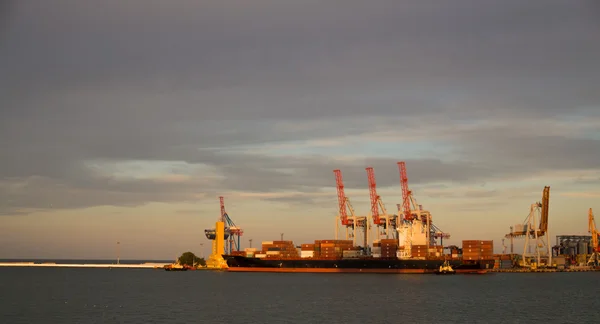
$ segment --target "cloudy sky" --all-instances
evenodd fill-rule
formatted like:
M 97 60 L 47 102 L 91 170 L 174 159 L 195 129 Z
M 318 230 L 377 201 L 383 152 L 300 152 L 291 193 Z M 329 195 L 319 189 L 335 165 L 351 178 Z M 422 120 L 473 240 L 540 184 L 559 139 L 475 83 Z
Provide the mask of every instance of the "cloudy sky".
M 435 224 L 452 234 L 449 244 L 466 239 L 494 239 L 497 252 L 509 227 L 524 220 L 530 204 L 541 199 L 543 185 L 551 185 L 550 234 L 587 234 L 587 208 L 600 206 L 600 7 L 596 1 L 531 0 L 379 1 L 158 1 L 31 1 L 2 2 L 0 35 L 0 258 L 114 258 L 116 241 L 121 241 L 121 258 L 174 258 L 185 250 L 208 253 L 209 242 L 202 232 L 213 225 L 219 214 L 218 195 L 225 195 L 228 213 L 245 231 L 243 244 L 278 239 L 281 233 L 298 243 L 333 237 L 337 204 L 333 169 L 340 168 L 357 212 L 366 216 L 369 211 L 366 166 L 374 167 L 381 196 L 390 211 L 401 199 L 397 161 L 406 160 L 410 186 L 419 202 L 432 212 Z

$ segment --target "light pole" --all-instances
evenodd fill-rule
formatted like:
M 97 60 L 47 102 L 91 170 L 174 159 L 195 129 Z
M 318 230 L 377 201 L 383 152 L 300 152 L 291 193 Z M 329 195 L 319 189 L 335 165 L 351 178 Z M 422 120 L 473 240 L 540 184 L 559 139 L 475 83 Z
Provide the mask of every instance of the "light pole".
M 120 264 L 120 243 L 121 242 L 117 241 L 117 264 Z

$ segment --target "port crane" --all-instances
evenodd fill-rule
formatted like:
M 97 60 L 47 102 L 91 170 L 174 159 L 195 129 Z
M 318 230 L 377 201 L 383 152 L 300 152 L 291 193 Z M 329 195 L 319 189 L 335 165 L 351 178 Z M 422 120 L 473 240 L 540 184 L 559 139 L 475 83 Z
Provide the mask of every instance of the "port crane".
M 205 236 L 212 241 L 212 245 L 211 254 L 206 262 L 207 268 L 220 269 L 224 269 L 228 267 L 226 262 L 223 257 L 224 254 L 229 254 L 225 252 L 226 246 L 225 242 L 231 237 L 231 226 L 227 227 L 224 224 L 233 224 L 233 223 L 225 211 L 224 202 L 224 197 L 220 197 L 221 214 L 215 224 L 215 229 L 205 229 Z M 234 224 L 234 229 L 239 229 Z
M 376 227 L 377 233 L 378 240 L 382 234 L 386 238 L 390 238 L 390 234 L 396 239 L 397 215 L 388 215 L 387 210 L 381 198 L 378 194 L 376 188 L 376 181 L 374 171 L 372 167 L 367 167 L 366 169 L 368 177 L 371 206 L 371 215 L 373 219 L 373 223 Z M 391 233 L 390 233 L 390 229 L 392 229 Z
M 443 239 L 450 238 L 450 234 L 444 232 L 432 223 L 432 218 L 430 212 L 424 209 L 417 202 L 412 192 L 408 186 L 408 179 L 406 169 L 406 164 L 403 160 L 397 163 L 399 169 L 402 192 L 402 208 L 398 207 L 401 216 L 398 221 L 399 241 L 399 245 L 403 247 L 401 251 L 401 257 L 410 258 L 411 254 L 412 245 L 426 245 L 429 251 L 429 246 L 437 244 L 436 239 L 439 238 L 443 247 Z
M 512 238 L 525 237 L 525 242 L 523 256 L 523 266 L 528 267 L 536 267 L 541 265 L 542 257 L 547 259 L 546 265 L 552 265 L 552 248 L 550 244 L 548 230 L 549 196 L 550 190 L 550 186 L 545 186 L 542 193 L 542 201 L 534 203 L 530 205 L 530 211 L 523 224 L 518 224 L 511 228 L 511 233 L 505 235 L 505 238 L 510 238 L 512 243 Z M 534 245 L 534 251 L 531 253 L 531 245 Z M 535 266 L 531 261 L 536 260 Z
M 219 221 L 224 223 L 224 240 L 229 244 L 225 244 L 224 249 L 224 253 L 229 254 L 233 251 L 239 251 L 241 247 L 241 237 L 243 234 L 243 230 L 235 224 L 225 210 L 224 197 L 219 197 L 221 214 L 219 220 Z M 206 237 L 210 240 L 215 240 L 216 234 L 215 229 L 206 229 L 205 232 Z
M 347 240 L 351 238 L 353 241 L 353 245 L 356 246 L 357 236 L 361 231 L 363 235 L 363 240 L 362 244 L 365 249 L 367 248 L 369 224 L 366 216 L 357 216 L 351 203 L 349 198 L 345 194 L 343 180 L 341 170 L 337 169 L 334 172 L 336 183 L 338 198 L 338 214 L 337 218 L 341 221 L 341 225 L 345 228 L 346 232 L 345 239 Z M 336 218 L 336 231 L 335 236 L 338 240 L 338 221 Z
M 597 230 L 593 213 L 592 208 L 590 208 L 588 214 L 588 230 L 590 234 L 591 232 L 592 238 L 592 254 L 588 261 L 588 265 L 598 266 L 600 260 L 599 256 L 600 250 L 599 241 L 598 237 L 600 234 Z

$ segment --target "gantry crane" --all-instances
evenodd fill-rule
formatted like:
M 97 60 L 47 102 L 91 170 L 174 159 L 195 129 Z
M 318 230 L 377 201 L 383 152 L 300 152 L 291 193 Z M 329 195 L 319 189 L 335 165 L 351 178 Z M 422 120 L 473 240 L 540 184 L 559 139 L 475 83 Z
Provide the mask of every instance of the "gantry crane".
M 221 213 L 219 221 L 224 223 L 224 239 L 228 244 L 224 244 L 224 253 L 228 254 L 234 251 L 239 251 L 241 247 L 241 237 L 243 234 L 243 230 L 235 224 L 227 213 L 225 209 L 224 201 L 224 197 L 219 197 L 220 201 L 220 207 Z M 214 240 L 216 236 L 215 229 L 206 229 L 205 232 L 206 237 L 210 240 Z
M 588 261 L 588 265 L 598 266 L 599 262 L 599 257 L 600 249 L 598 236 L 600 235 L 596 227 L 595 221 L 592 209 L 590 207 L 588 215 L 588 230 L 590 234 L 591 232 L 592 238 L 592 249 L 593 251 L 591 256 Z
M 373 223 L 376 227 L 378 240 L 382 234 L 387 238 L 390 238 L 390 234 L 395 238 L 397 233 L 396 229 L 397 225 L 397 215 L 389 215 L 381 198 L 377 193 L 376 186 L 376 181 L 374 171 L 372 167 L 367 167 L 366 169 L 368 177 L 371 206 L 371 215 L 373 219 Z
M 336 217 L 341 220 L 341 225 L 345 227 L 346 231 L 345 239 L 353 239 L 353 245 L 356 246 L 357 234 L 361 232 L 363 233 L 363 247 L 367 249 L 369 223 L 368 225 L 367 216 L 357 216 L 351 204 L 349 199 L 345 194 L 341 170 L 338 169 L 334 170 L 338 197 L 338 212 L 340 214 Z M 338 222 L 336 219 L 336 240 L 338 237 Z M 347 214 L 349 210 L 350 215 Z
M 429 211 L 423 209 L 421 205 L 417 202 L 412 192 L 408 187 L 408 181 L 405 161 L 397 162 L 401 176 L 401 184 L 403 195 L 403 200 L 404 218 L 408 220 L 420 219 L 424 223 L 430 222 L 430 227 L 431 237 L 435 239 L 440 238 L 440 245 L 443 245 L 443 239 L 450 239 L 450 234 L 443 231 L 433 224 L 431 215 Z
M 231 235 L 230 229 L 225 227 L 225 223 L 229 217 L 227 215 L 225 211 L 223 197 L 220 197 L 221 209 L 221 214 L 215 224 L 215 229 L 205 229 L 205 236 L 212 241 L 212 245 L 211 254 L 206 263 L 208 268 L 223 269 L 228 267 L 226 262 L 223 257 L 224 254 L 229 254 L 225 250 L 226 246 L 225 242 Z
M 542 201 L 534 203 L 530 205 L 530 211 L 523 224 L 518 224 L 511 228 L 511 233 L 505 235 L 505 238 L 511 238 L 511 250 L 512 248 L 512 238 L 525 237 L 525 242 L 523 256 L 523 266 L 528 267 L 533 267 L 532 259 L 536 259 L 536 266 L 541 266 L 542 257 L 547 258 L 547 266 L 552 265 L 552 248 L 550 244 L 548 230 L 549 198 L 550 187 L 545 185 L 542 195 Z M 535 249 L 532 253 L 530 245 L 534 245 Z M 544 242 L 544 236 L 546 239 Z
M 443 238 L 450 238 L 450 234 L 444 232 L 432 223 L 432 218 L 430 212 L 424 209 L 417 202 L 411 191 L 408 187 L 408 181 L 406 169 L 406 165 L 404 161 L 399 161 L 398 164 L 400 176 L 403 202 L 401 211 L 398 205 L 399 213 L 402 212 L 402 216 L 398 219 L 399 236 L 400 244 L 403 248 L 401 251 L 401 256 L 407 258 L 411 258 L 411 253 L 412 245 L 426 245 L 428 246 L 437 244 L 436 237 L 441 239 L 440 245 L 443 245 Z
M 221 216 L 225 223 L 226 228 L 230 234 L 228 247 L 226 247 L 226 252 L 230 253 L 233 251 L 240 251 L 241 247 L 241 237 L 243 234 L 243 230 L 235 224 L 228 214 L 225 209 L 224 197 L 220 197 Z

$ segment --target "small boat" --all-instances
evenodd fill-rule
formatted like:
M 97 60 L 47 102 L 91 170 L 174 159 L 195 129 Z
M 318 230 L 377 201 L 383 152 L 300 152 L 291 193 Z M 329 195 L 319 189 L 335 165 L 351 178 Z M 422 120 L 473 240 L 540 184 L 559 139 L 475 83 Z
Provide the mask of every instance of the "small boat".
M 450 274 L 455 274 L 456 272 L 451 266 L 449 262 L 446 260 L 435 272 L 435 274 L 441 275 Z
M 167 271 L 186 271 L 190 268 L 186 265 L 182 265 L 177 261 L 176 263 L 165 265 L 164 268 Z

